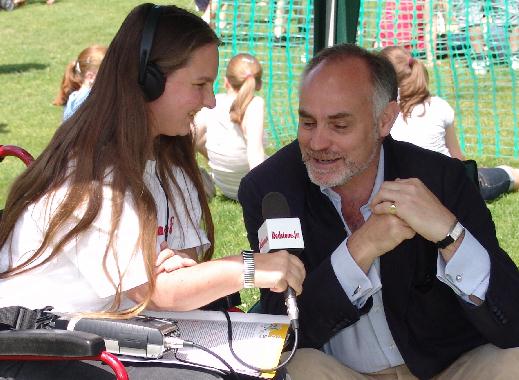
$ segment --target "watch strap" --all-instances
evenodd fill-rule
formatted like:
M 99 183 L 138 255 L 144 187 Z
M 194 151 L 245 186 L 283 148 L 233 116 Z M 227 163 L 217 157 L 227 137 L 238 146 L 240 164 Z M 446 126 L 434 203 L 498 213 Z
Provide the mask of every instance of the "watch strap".
M 436 245 L 438 248 L 443 249 L 445 248 L 457 240 L 461 235 L 465 229 L 461 224 L 457 219 L 455 223 L 446 237 L 440 241 L 437 242 Z

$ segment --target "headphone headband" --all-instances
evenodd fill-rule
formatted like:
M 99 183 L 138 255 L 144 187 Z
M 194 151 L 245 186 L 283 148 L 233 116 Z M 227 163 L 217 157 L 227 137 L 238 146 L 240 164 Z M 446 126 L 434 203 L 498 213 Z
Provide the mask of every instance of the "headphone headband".
M 146 80 L 146 71 L 151 50 L 153 43 L 155 33 L 162 10 L 160 5 L 153 5 L 149 11 L 145 22 L 142 34 L 140 47 L 139 62 L 139 73 L 138 80 L 140 85 L 143 86 Z

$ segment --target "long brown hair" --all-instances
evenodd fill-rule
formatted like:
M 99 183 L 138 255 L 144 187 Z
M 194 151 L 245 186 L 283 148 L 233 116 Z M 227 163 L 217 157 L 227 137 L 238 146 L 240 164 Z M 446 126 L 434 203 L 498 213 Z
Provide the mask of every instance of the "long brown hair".
M 429 80 L 427 69 L 421 61 L 412 57 L 410 53 L 404 48 L 399 46 L 392 46 L 382 49 L 380 53 L 388 59 L 393 65 L 397 74 L 397 78 L 400 92 L 399 94 L 400 98 L 399 104 L 402 115 L 405 121 L 409 117 L 414 107 L 429 100 L 431 95 L 428 88 Z
M 82 50 L 76 60 L 70 62 L 66 67 L 62 80 L 59 91 L 52 104 L 61 106 L 66 104 L 71 93 L 80 89 L 85 79 L 85 73 L 90 72 L 97 73 L 100 65 L 106 53 L 107 48 L 105 46 L 97 45 L 93 45 Z
M 254 92 L 261 89 L 262 81 L 262 67 L 258 60 L 253 55 L 243 53 L 233 56 L 228 64 L 226 71 L 226 77 L 230 85 L 238 93 L 230 108 L 230 115 L 231 121 L 241 125 L 247 107 L 254 97 Z
M 106 261 L 113 246 L 122 211 L 124 197 L 130 195 L 139 219 L 140 232 L 136 249 L 142 251 L 149 283 L 149 294 L 142 303 L 128 310 L 118 311 L 121 299 L 121 281 L 125 268 L 119 268 L 119 279 L 111 279 L 116 293 L 115 300 L 105 315 L 111 317 L 134 316 L 146 307 L 155 288 L 154 265 L 156 254 L 157 215 L 155 202 L 143 179 L 145 165 L 152 151 L 157 164 L 158 174 L 162 183 L 178 185 L 172 173 L 172 164 L 182 168 L 196 186 L 201 207 L 204 227 L 212 246 L 204 255 L 203 260 L 209 260 L 213 254 L 214 236 L 212 220 L 195 158 L 192 136 L 160 136 L 154 139 L 147 104 L 138 82 L 139 51 L 141 35 L 146 17 L 153 4 L 143 4 L 133 9 L 125 20 L 108 48 L 89 96 L 82 107 L 60 126 L 44 151 L 14 183 L 9 193 L 0 227 L 0 246 L 5 245 L 17 221 L 28 205 L 66 184 L 69 191 L 50 220 L 42 244 L 30 258 L 0 274 L 0 279 L 22 273 L 49 262 L 65 245 L 87 229 L 100 213 L 107 172 L 111 175 L 109 184 L 112 192 L 112 216 L 109 243 L 105 250 L 103 269 L 107 274 Z M 166 75 L 186 65 L 195 50 L 208 44 L 218 44 L 219 40 L 210 27 L 199 17 L 175 6 L 163 6 L 157 26 L 149 62 L 155 62 Z M 74 210 L 86 205 L 86 210 L 81 219 L 68 228 L 60 239 L 58 233 L 71 221 Z M 52 249 L 50 256 L 36 264 L 46 249 Z M 172 189 L 165 185 L 169 199 L 173 199 Z M 182 198 L 182 203 L 186 208 L 186 200 Z

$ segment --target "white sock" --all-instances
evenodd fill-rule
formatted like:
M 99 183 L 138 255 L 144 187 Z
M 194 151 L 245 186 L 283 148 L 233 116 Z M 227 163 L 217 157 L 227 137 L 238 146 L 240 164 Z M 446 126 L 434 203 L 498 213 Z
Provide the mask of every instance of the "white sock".
M 514 180 L 513 172 L 512 171 L 511 167 L 505 165 L 501 165 L 496 167 L 504 170 L 508 175 L 510 179 L 510 183 L 508 191 L 509 191 L 513 190 L 515 181 Z

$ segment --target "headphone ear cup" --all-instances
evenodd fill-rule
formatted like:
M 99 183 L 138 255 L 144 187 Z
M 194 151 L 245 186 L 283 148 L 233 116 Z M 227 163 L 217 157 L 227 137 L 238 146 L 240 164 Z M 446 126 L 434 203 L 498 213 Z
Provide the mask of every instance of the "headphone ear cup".
M 158 98 L 162 95 L 164 91 L 166 78 L 159 68 L 155 63 L 148 63 L 146 68 L 144 82 L 142 86 L 145 95 L 147 100 L 150 101 L 156 100 Z

